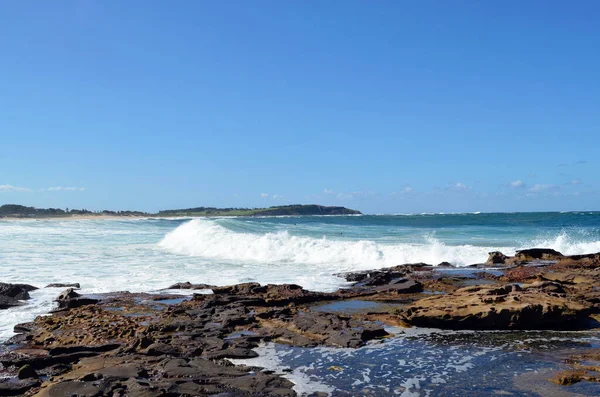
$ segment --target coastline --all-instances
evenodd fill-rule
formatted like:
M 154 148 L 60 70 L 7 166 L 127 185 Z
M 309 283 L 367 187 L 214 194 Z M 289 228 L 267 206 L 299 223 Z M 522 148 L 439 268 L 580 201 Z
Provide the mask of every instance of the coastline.
M 30 217 L 22 216 L 24 217 L 8 216 L 0 217 L 0 221 L 26 221 L 49 220 L 58 220 L 62 221 L 67 220 L 129 220 L 156 218 L 168 218 L 166 217 L 157 216 L 125 215 L 108 215 L 104 214 L 94 215 L 86 215 L 72 214 L 74 215 L 56 216 L 38 216 Z M 179 217 L 167 217 L 170 218 L 186 218 L 184 215 Z
M 412 348 L 417 358 L 411 377 L 425 383 L 422 387 L 404 380 L 404 371 L 398 372 L 398 390 L 420 395 L 423 387 L 446 394 L 452 390 L 462 395 L 468 389 L 472 395 L 490 395 L 489 390 L 532 392 L 541 385 L 552 393 L 562 392 L 565 385 L 595 394 L 600 380 L 600 350 L 595 343 L 574 350 L 557 342 L 551 357 L 535 344 L 553 344 L 546 336 L 558 331 L 575 342 L 596 338 L 600 324 L 600 292 L 594 287 L 600 280 L 600 253 L 568 256 L 550 249 L 526 249 L 511 257 L 492 251 L 486 263 L 458 269 L 450 265 L 407 264 L 388 268 L 338 274 L 352 285 L 333 292 L 311 292 L 297 285 L 247 283 L 219 286 L 183 282 L 166 287 L 162 294 L 117 292 L 85 295 L 71 286 L 57 297 L 58 309 L 29 323 L 15 325 L 16 335 L 5 343 L 11 348 L 0 352 L 0 388 L 20 391 L 10 395 L 71 395 L 91 390 L 104 395 L 154 395 L 164 389 L 174 396 L 197 396 L 230 395 L 325 396 L 334 391 L 341 396 L 387 396 L 390 390 L 368 388 L 379 379 L 362 372 L 363 382 L 338 382 L 339 388 L 318 381 L 334 382 L 345 374 L 355 380 L 364 368 L 353 363 L 351 356 L 363 354 L 366 361 L 374 348 L 381 352 L 371 366 L 374 373 L 387 356 L 396 363 L 400 351 L 403 359 L 397 365 L 406 366 Z M 312 380 L 301 359 L 319 363 L 310 370 L 319 370 L 320 375 L 308 390 L 303 382 Z M 31 286 L 13 285 L 3 289 L 26 299 Z M 503 371 L 499 379 L 514 376 L 514 384 L 489 380 L 488 370 Z M 429 381 L 421 375 L 423 362 L 432 360 Z M 501 369 L 497 359 L 518 367 Z M 523 340 L 531 354 L 522 359 Z M 540 370 L 544 378 L 527 378 Z M 194 294 L 184 297 L 174 292 L 188 291 Z M 428 357 L 434 351 L 440 357 Z M 478 331 L 512 331 L 489 333 Z

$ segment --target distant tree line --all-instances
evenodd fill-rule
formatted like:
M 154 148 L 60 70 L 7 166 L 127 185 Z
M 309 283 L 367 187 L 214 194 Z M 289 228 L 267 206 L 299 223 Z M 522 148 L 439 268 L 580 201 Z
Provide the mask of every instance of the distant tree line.
M 48 216 L 81 215 L 87 215 L 96 214 L 99 212 L 95 212 L 85 209 L 72 209 L 66 208 L 65 210 L 58 208 L 37 208 L 14 204 L 7 204 L 0 206 L 0 216 Z M 125 216 L 132 215 L 146 215 L 146 213 L 138 211 L 115 211 L 104 210 L 100 214 L 121 215 Z
M 255 209 L 247 208 L 234 208 L 232 207 L 228 208 L 206 207 L 196 207 L 192 208 L 183 209 L 165 210 L 158 211 L 158 215 L 164 215 L 186 213 L 210 213 L 222 212 L 245 211 L 251 211 Z
M 104 210 L 99 212 L 95 212 L 85 209 L 81 209 L 37 208 L 14 204 L 5 204 L 0 207 L 0 217 L 25 217 L 48 216 L 85 215 L 141 216 L 170 216 L 193 215 L 224 215 L 261 216 L 294 215 L 339 215 L 360 214 L 359 211 L 354 210 L 343 207 L 332 207 L 317 205 L 291 205 L 277 206 L 266 208 L 235 208 L 197 207 L 184 209 L 162 210 L 155 214 L 150 214 L 145 212 L 128 210 L 122 211 L 118 211 Z

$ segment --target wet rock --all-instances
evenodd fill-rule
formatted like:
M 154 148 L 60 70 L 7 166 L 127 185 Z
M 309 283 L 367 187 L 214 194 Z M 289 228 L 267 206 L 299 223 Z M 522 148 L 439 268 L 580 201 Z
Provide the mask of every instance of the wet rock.
M 98 303 L 100 301 L 97 299 L 89 298 L 81 295 L 76 292 L 73 288 L 69 288 L 62 292 L 56 299 L 59 305 L 59 309 L 71 309 L 79 307 L 86 305 L 90 305 Z
M 183 289 L 196 290 L 211 289 L 215 286 L 204 284 L 193 284 L 189 282 L 183 282 L 181 283 L 177 283 L 170 286 L 166 289 Z
M 486 264 L 505 264 L 506 261 L 509 257 L 503 254 L 502 252 L 498 251 L 494 251 L 489 253 L 489 256 L 486 262 Z
M 557 293 L 562 288 L 554 284 L 543 283 L 522 288 L 515 284 L 496 287 L 476 286 L 459 289 L 453 293 L 446 295 L 427 298 L 421 300 L 408 307 L 402 314 L 403 320 L 413 325 L 428 327 L 454 329 L 574 329 L 582 327 L 591 312 L 591 306 L 582 302 L 577 302 Z
M 6 309 L 17 306 L 23 305 L 23 303 L 16 299 L 9 297 L 0 295 L 0 309 Z
M 258 283 L 254 282 L 248 283 L 243 283 L 230 286 L 226 286 L 218 287 L 213 288 L 213 292 L 216 294 L 241 295 L 253 295 L 260 294 L 266 292 L 267 288 L 262 286 Z
M 79 289 L 81 288 L 79 283 L 53 283 L 45 286 L 45 288 L 74 288 Z
M 270 284 L 263 286 L 257 283 L 245 283 L 232 286 L 218 287 L 213 288 L 214 295 L 220 295 L 229 296 L 231 302 L 235 301 L 249 305 L 280 306 L 284 306 L 292 303 L 296 304 L 311 303 L 319 300 L 336 299 L 338 298 L 332 294 L 307 291 L 298 285 L 292 284 L 284 284 L 278 285 Z
M 27 364 L 23 366 L 18 370 L 18 378 L 21 379 L 38 378 L 38 374 L 37 373 L 30 365 Z
M 25 284 L 16 284 L 0 283 L 0 296 L 11 298 L 18 300 L 26 300 L 30 298 L 29 292 L 39 288 L 29 285 Z
M 503 263 L 508 265 L 541 264 L 545 263 L 547 265 L 554 263 L 565 268 L 573 268 L 577 269 L 584 268 L 600 268 L 600 253 L 566 256 L 556 250 L 543 248 L 533 248 L 518 251 L 514 256 L 510 257 L 506 256 L 500 252 L 491 252 L 486 264 L 499 264 Z
M 179 350 L 173 346 L 162 343 L 153 343 L 146 349 L 141 352 L 151 356 L 161 356 L 165 355 L 174 356 L 179 356 Z
M 552 261 L 560 259 L 564 257 L 561 253 L 557 251 L 552 249 L 542 248 L 531 248 L 533 249 L 528 249 L 517 251 L 516 255 L 512 259 L 517 262 L 529 262 L 539 260 L 545 260 Z
M 565 363 L 571 368 L 555 373 L 553 377 L 549 379 L 552 382 L 560 385 L 567 386 L 584 381 L 591 382 L 600 382 L 600 349 L 595 348 L 584 352 L 572 355 L 569 359 L 565 360 Z
M 103 381 L 89 381 L 71 380 L 63 382 L 52 384 L 42 389 L 37 395 L 39 397 L 59 397 L 66 396 L 89 397 L 98 397 L 108 395 L 108 391 L 110 390 L 110 383 Z
M 58 301 L 64 301 L 80 297 L 81 295 L 76 292 L 75 292 L 73 288 L 69 288 L 61 293 L 56 299 Z
M 317 335 L 328 345 L 343 347 L 358 347 L 363 345 L 367 341 L 375 338 L 387 336 L 387 332 L 381 327 L 373 325 L 361 324 L 355 322 L 349 318 L 330 313 L 316 312 L 300 312 L 293 318 L 293 323 L 297 329 L 308 335 Z
M 21 396 L 29 390 L 40 385 L 41 381 L 38 379 L 19 379 L 5 378 L 0 380 L 0 396 Z
M 410 270 L 404 266 L 394 266 L 396 267 L 385 268 L 377 270 L 372 270 L 353 272 L 339 273 L 335 275 L 343 278 L 347 281 L 355 283 L 354 286 L 368 286 L 381 285 L 387 283 L 392 279 L 404 277 Z
M 424 288 L 421 282 L 413 279 L 399 278 L 390 280 L 388 283 L 376 286 L 363 286 L 360 284 L 344 290 L 340 290 L 337 294 L 345 298 L 366 297 L 381 294 L 409 294 L 422 292 Z

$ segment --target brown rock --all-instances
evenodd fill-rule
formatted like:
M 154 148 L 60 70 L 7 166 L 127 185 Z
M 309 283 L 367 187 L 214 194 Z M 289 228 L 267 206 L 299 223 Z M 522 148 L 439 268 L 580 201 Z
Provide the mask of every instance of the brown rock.
M 509 258 L 501 252 L 499 251 L 494 251 L 489 253 L 489 256 L 486 262 L 486 264 L 505 264 L 505 261 Z
M 525 288 L 510 284 L 499 287 L 474 286 L 458 289 L 454 293 L 422 299 L 409 306 L 402 314 L 404 321 L 417 326 L 453 329 L 569 329 L 582 327 L 582 323 L 587 319 L 591 311 L 590 305 L 573 301 L 554 292 L 560 287 L 553 284 L 542 284 Z M 553 292 L 548 292 L 549 287 Z

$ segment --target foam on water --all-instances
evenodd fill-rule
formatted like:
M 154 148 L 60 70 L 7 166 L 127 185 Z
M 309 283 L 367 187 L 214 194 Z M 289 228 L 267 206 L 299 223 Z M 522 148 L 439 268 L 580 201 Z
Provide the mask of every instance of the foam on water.
M 597 214 L 585 215 L 562 214 L 539 215 L 522 214 L 466 214 L 460 215 L 325 217 L 308 217 L 201 219 L 42 220 L 0 221 L 0 282 L 25 283 L 41 287 L 51 283 L 79 282 L 84 293 L 119 291 L 144 292 L 157 291 L 177 282 L 189 282 L 223 285 L 254 281 L 262 283 L 297 283 L 310 290 L 333 291 L 347 283 L 333 273 L 378 268 L 406 263 L 423 262 L 434 264 L 447 261 L 459 266 L 486 261 L 488 251 L 498 250 L 511 255 L 517 249 L 537 246 L 557 249 L 566 254 L 579 254 L 600 251 Z M 10 337 L 14 325 L 48 312 L 60 290 L 43 288 L 31 293 L 32 298 L 24 306 L 2 311 L 0 318 L 0 340 Z M 571 222 L 582 222 L 576 229 L 563 229 Z M 551 218 L 551 225 L 546 227 L 540 218 Z M 520 227 L 524 222 L 531 222 L 528 227 Z
M 550 248 L 554 249 L 565 255 L 574 255 L 592 253 L 600 252 L 600 241 L 582 241 L 574 238 L 566 232 L 563 232 L 556 236 L 547 238 L 535 239 L 531 242 L 529 247 Z
M 219 260 L 280 264 L 278 263 L 327 266 L 334 272 L 392 266 L 405 263 L 425 262 L 435 264 L 445 261 L 461 266 L 482 262 L 486 260 L 488 252 L 492 250 L 502 250 L 508 254 L 514 253 L 514 247 L 485 247 L 469 245 L 450 246 L 432 237 L 426 237 L 426 244 L 388 244 L 369 240 L 347 241 L 334 240 L 326 237 L 318 238 L 292 235 L 286 231 L 262 234 L 240 233 L 232 231 L 213 221 L 197 219 L 184 224 L 165 236 L 159 245 L 163 248 L 173 253 Z
M 301 348 L 270 343 L 264 344 L 255 349 L 259 356 L 251 359 L 229 360 L 234 363 L 261 367 L 275 372 L 292 381 L 299 396 L 306 396 L 316 392 L 324 392 L 337 397 L 363 396 L 380 397 L 394 395 L 406 397 L 423 397 L 441 395 L 456 395 L 487 396 L 501 394 L 523 397 L 531 395 L 531 390 L 521 390 L 511 382 L 516 375 L 556 367 L 555 354 L 566 355 L 580 344 L 596 346 L 599 340 L 595 333 L 581 332 L 448 331 L 417 329 L 409 329 L 410 333 L 400 333 L 391 338 L 371 343 L 359 349 L 323 347 Z M 555 386 L 554 392 L 561 391 L 559 386 Z M 597 391 L 598 387 L 593 384 L 592 389 Z

